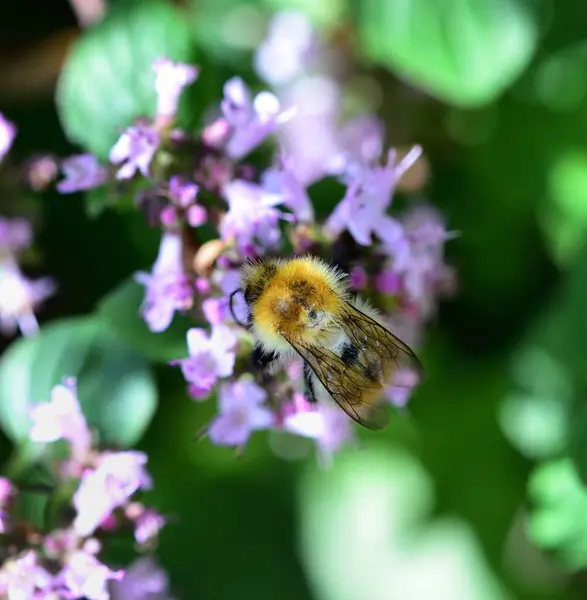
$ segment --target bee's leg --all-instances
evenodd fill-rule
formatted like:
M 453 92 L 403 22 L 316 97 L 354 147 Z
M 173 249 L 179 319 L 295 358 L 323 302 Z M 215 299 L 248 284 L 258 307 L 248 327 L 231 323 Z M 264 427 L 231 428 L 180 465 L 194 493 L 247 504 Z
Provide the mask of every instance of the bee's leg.
M 258 343 L 253 349 L 251 355 L 251 360 L 253 367 L 257 372 L 261 372 L 266 370 L 272 362 L 273 363 L 277 359 L 279 355 L 274 352 L 266 352 Z
M 313 404 L 317 402 L 313 381 L 313 373 L 308 363 L 304 361 L 303 369 L 303 373 L 305 393 L 306 398 L 309 402 Z

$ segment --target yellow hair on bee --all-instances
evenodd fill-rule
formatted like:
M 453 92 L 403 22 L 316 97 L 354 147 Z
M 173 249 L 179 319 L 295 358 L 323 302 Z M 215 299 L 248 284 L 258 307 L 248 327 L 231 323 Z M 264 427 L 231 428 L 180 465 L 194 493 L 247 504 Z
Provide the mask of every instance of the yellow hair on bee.
M 288 260 L 277 259 L 251 262 L 242 267 L 240 283 L 252 315 L 253 333 L 266 349 L 291 354 L 293 351 L 290 343 L 285 340 L 304 340 L 310 343 L 319 343 L 333 324 L 348 297 L 348 293 L 344 274 L 317 258 L 308 255 Z

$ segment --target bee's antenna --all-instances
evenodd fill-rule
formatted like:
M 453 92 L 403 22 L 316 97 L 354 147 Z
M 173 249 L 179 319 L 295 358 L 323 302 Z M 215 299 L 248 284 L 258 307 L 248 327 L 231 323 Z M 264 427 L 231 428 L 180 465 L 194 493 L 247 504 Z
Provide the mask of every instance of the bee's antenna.
M 239 320 L 234 312 L 233 301 L 234 296 L 239 292 L 243 293 L 243 291 L 239 288 L 238 288 L 232 292 L 229 297 L 229 308 L 232 316 L 235 322 L 239 325 L 246 328 L 248 326 L 247 323 L 244 323 Z

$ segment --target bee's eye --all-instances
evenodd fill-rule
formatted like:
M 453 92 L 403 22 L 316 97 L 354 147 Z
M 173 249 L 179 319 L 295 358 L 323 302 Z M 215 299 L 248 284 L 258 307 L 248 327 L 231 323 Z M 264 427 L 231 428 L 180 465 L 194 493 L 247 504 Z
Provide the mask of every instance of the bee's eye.
M 317 313 L 315 309 L 310 309 L 308 312 L 308 317 L 311 321 L 315 321 L 317 317 Z

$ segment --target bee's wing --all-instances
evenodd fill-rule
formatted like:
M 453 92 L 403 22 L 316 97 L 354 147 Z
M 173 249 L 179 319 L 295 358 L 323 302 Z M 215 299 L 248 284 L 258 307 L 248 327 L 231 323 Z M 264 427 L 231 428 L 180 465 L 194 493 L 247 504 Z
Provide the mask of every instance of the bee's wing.
M 401 380 L 397 380 L 397 376 L 409 371 L 412 375 L 410 387 L 422 381 L 423 377 L 423 368 L 419 360 L 412 350 L 403 342 L 382 325 L 364 313 L 351 303 L 346 303 L 340 321 L 340 325 L 346 335 L 356 347 L 360 348 L 365 362 L 372 363 L 380 365 L 382 385 L 389 386 L 405 387 Z
M 377 430 L 385 428 L 389 421 L 390 407 L 381 394 L 383 390 L 381 384 L 367 378 L 359 367 L 346 365 L 339 356 L 330 350 L 321 346 L 308 344 L 301 341 L 292 341 L 288 340 L 301 357 L 306 361 L 326 390 L 342 409 L 355 421 L 368 428 Z

